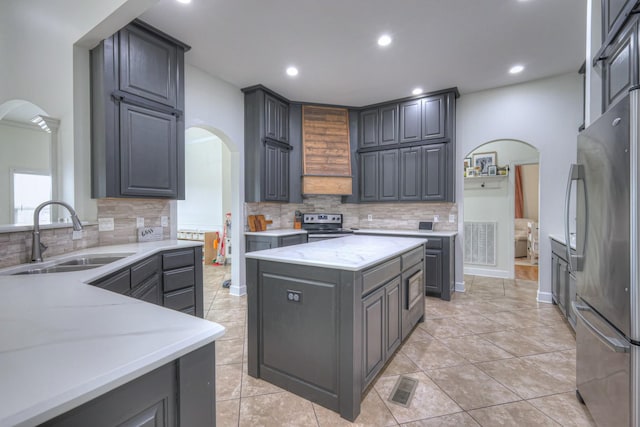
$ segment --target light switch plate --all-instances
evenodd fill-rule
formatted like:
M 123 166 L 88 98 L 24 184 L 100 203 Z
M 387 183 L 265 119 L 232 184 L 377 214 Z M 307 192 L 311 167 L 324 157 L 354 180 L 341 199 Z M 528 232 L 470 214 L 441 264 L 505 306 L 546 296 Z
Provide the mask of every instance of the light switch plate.
M 440 220 L 439 215 L 435 215 L 434 214 L 433 219 L 434 224 L 435 222 L 439 222 Z
M 113 231 L 114 229 L 114 218 L 98 218 L 98 220 L 99 232 L 108 231 Z
M 450 214 L 449 217 L 449 223 L 455 223 L 456 219 L 456 216 L 452 214 Z
M 83 235 L 83 234 L 82 230 L 77 230 L 79 231 L 73 230 L 72 233 L 72 240 L 78 240 L 82 239 Z
M 373 218 L 372 214 L 368 214 L 367 217 L 367 221 L 372 221 L 373 219 Z
M 161 216 L 161 226 L 164 227 L 168 227 L 169 225 L 168 216 Z
M 144 217 L 137 217 L 136 220 L 136 226 L 137 228 L 141 228 L 144 227 L 144 221 L 145 223 Z

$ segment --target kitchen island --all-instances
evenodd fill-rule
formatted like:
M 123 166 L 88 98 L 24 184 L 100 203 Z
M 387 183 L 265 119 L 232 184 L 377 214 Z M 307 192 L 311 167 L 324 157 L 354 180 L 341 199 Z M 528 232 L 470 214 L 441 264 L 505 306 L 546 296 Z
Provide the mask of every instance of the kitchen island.
M 363 393 L 417 323 L 424 320 L 424 258 L 426 239 L 368 236 L 351 236 L 310 243 L 247 253 L 248 327 L 248 374 L 263 379 L 337 412 L 344 418 L 353 421 L 359 414 Z
M 215 421 L 215 388 L 215 341 L 225 333 L 221 325 L 87 284 L 109 275 L 127 265 L 164 251 L 184 250 L 199 244 L 170 241 L 157 242 L 92 248 L 77 252 L 96 254 L 127 254 L 120 260 L 95 269 L 66 273 L 0 276 L 0 397 L 0 425 L 22 426 L 49 425 L 139 425 L 142 420 L 153 420 L 159 425 L 212 425 Z M 22 266 L 2 270 L 3 275 L 22 270 Z

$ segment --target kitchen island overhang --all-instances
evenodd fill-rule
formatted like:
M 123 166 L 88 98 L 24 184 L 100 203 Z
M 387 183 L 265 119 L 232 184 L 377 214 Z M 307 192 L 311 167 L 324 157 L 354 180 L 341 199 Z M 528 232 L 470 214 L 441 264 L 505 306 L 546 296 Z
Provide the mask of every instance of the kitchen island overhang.
M 337 412 L 344 418 L 353 421 L 359 414 L 363 393 L 417 323 L 424 321 L 424 301 L 425 239 L 369 236 L 351 236 L 342 238 L 248 253 L 247 258 L 248 324 L 248 374 L 265 380 Z

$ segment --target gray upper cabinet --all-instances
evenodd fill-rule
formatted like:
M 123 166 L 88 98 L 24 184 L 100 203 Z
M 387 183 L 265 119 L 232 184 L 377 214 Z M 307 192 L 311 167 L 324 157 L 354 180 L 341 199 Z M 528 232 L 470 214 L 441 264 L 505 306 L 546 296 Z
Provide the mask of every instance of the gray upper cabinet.
M 367 109 L 360 112 L 360 129 L 359 148 L 367 148 L 385 145 L 397 144 L 399 135 L 398 124 L 399 109 L 398 104 L 391 104 L 377 108 Z
M 265 93 L 265 137 L 270 138 L 283 143 L 289 143 L 289 107 L 287 103 Z
M 166 39 L 160 38 L 139 27 L 133 26 L 127 26 L 119 32 L 119 64 L 120 90 L 173 107 L 178 107 L 177 79 L 178 65 L 178 53 L 174 43 Z
M 362 148 L 374 147 L 379 145 L 378 116 L 378 111 L 377 107 L 372 109 L 365 110 L 360 113 L 360 134 L 359 147 Z
M 383 201 L 389 201 L 398 200 L 398 180 L 399 176 L 398 172 L 399 160 L 399 152 L 398 148 L 393 150 L 385 150 L 379 152 L 379 195 L 378 200 Z
M 92 197 L 143 197 L 184 199 L 184 54 L 189 47 L 140 21 L 135 21 L 104 41 L 91 51 L 91 97 Z
M 399 109 L 398 104 L 393 104 L 379 108 L 379 145 L 383 145 L 398 144 L 398 113 Z
M 601 19 L 602 17 L 602 34 L 603 40 L 605 40 L 616 34 L 614 34 L 622 25 L 632 11 L 638 0 L 601 0 L 602 12 Z
M 370 201 L 378 201 L 378 166 L 379 152 L 360 153 L 360 200 L 365 202 Z
M 269 90 L 261 86 L 242 89 L 245 94 L 245 202 L 275 201 L 280 202 L 290 202 L 290 168 L 290 154 L 293 147 L 289 142 L 293 139 L 297 141 L 301 138 L 295 134 L 290 137 L 290 105 L 283 99 L 279 98 Z
M 440 95 L 422 99 L 422 140 L 436 139 L 445 137 L 445 102 L 444 95 Z
M 178 178 L 176 165 L 177 161 L 177 148 L 176 117 L 173 115 L 138 106 L 121 103 L 120 108 L 120 172 L 121 194 L 125 196 L 151 196 L 177 198 Z
M 419 98 L 415 100 L 407 101 L 400 104 L 400 143 L 416 142 L 421 140 L 422 133 L 421 124 L 421 108 L 422 102 Z
M 446 134 L 445 120 L 446 116 L 445 109 L 445 95 L 438 95 L 419 99 L 407 101 L 400 104 L 400 143 L 406 143 L 445 138 Z
M 404 148 L 400 149 L 400 191 L 399 198 L 403 201 L 417 201 L 421 200 L 422 166 L 422 152 L 421 147 L 412 147 L 410 148 Z
M 446 162 L 447 144 L 431 144 L 422 147 L 422 200 L 427 201 L 446 201 L 446 183 L 447 175 Z
M 277 144 L 266 142 L 264 147 L 265 153 L 264 168 L 264 186 L 265 190 L 264 201 L 288 201 L 289 197 L 289 149 Z
M 638 23 L 637 18 L 633 23 L 626 28 L 614 41 L 610 47 L 610 51 L 604 59 L 602 63 L 603 79 L 603 111 L 620 99 L 625 95 L 632 86 L 638 84 L 638 31 Z

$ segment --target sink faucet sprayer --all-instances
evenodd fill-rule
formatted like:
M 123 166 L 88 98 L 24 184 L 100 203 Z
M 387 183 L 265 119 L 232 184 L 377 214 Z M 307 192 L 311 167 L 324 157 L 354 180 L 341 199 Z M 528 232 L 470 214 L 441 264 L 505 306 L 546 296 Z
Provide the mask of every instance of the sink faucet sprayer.
M 32 250 L 32 262 L 42 262 L 42 254 L 48 247 L 40 242 L 39 223 L 39 216 L 42 209 L 47 205 L 56 204 L 63 206 L 70 212 L 74 231 L 81 231 L 82 227 L 81 223 L 74 209 L 66 202 L 52 200 L 44 202 L 37 207 L 34 212 Z

